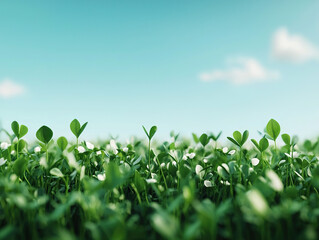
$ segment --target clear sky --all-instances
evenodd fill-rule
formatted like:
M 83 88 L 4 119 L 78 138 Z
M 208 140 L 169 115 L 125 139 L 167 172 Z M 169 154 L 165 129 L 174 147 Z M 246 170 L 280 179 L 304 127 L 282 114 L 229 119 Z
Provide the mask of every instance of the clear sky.
M 319 136 L 319 13 L 319 1 L 174 1 L 71 1 L 23 1 L 1 0 L 0 5 L 0 104 L 2 125 L 8 129 L 12 120 L 16 120 L 29 126 L 31 138 L 40 126 L 46 124 L 54 130 L 54 138 L 63 135 L 70 137 L 69 124 L 73 118 L 89 122 L 83 137 L 90 139 L 107 137 L 111 134 L 126 138 L 132 135 L 143 136 L 142 124 L 147 127 L 158 125 L 158 138 L 168 139 L 170 129 L 189 137 L 192 132 L 199 133 L 210 131 L 215 132 L 223 130 L 223 139 L 235 130 L 250 130 L 252 136 L 257 137 L 257 130 L 263 130 L 269 118 L 276 118 L 285 132 L 311 138 Z

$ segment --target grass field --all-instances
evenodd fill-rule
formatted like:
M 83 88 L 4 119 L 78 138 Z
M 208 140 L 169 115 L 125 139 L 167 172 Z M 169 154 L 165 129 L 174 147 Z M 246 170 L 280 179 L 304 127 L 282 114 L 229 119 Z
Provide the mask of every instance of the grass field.
M 319 150 L 318 141 L 310 141 L 298 142 L 298 138 L 280 133 L 280 124 L 271 118 L 258 140 L 250 139 L 248 130 L 242 133 L 235 131 L 231 137 L 211 134 L 193 135 L 193 139 L 184 139 L 172 133 L 170 142 L 156 142 L 156 126 L 145 130 L 145 139 L 135 139 L 127 143 L 120 143 L 113 139 L 93 143 L 78 141 L 87 124 L 81 125 L 75 118 L 69 126 L 75 138 L 68 140 L 62 136 L 53 142 L 53 131 L 44 125 L 35 133 L 39 143 L 28 143 L 22 139 L 29 132 L 27 127 L 14 122 L 9 132 L 3 130 L 7 135 L 7 141 L 1 142 L 0 159 L 0 239 L 7 239 L 182 239 L 318 239 L 319 219 L 319 166 L 318 162 Z M 227 143 L 224 147 L 219 144 L 222 137 Z M 275 144 L 280 138 L 285 145 Z

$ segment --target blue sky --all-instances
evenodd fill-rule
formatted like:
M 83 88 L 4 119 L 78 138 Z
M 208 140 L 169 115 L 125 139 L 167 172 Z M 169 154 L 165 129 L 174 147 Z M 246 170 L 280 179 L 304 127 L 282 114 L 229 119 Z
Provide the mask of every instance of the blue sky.
M 252 136 L 257 137 L 257 130 L 263 130 L 269 118 L 275 118 L 281 125 L 284 132 L 298 135 L 302 138 L 319 136 L 319 81 L 319 26 L 319 1 L 115 1 L 11 1 L 5 0 L 0 2 L 0 104 L 2 125 L 8 129 L 12 120 L 16 120 L 29 126 L 31 139 L 41 125 L 45 124 L 53 129 L 56 137 L 63 135 L 70 137 L 69 124 L 74 117 L 89 123 L 83 137 L 90 139 L 107 137 L 111 134 L 123 138 L 133 135 L 143 136 L 142 124 L 147 127 L 158 125 L 158 138 L 168 139 L 170 129 L 189 137 L 192 132 L 199 133 L 210 131 L 215 132 L 223 130 L 223 139 L 235 130 L 250 130 Z

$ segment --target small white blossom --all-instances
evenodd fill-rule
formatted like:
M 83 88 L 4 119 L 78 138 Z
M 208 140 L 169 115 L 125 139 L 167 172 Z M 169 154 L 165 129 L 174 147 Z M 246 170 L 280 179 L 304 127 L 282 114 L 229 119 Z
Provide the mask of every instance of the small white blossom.
M 12 145 L 6 142 L 2 142 L 0 146 L 2 150 L 5 150 L 10 146 Z
M 83 146 L 79 146 L 78 149 L 79 154 L 80 153 L 84 153 L 86 151 L 84 147 Z
M 86 142 L 86 145 L 88 149 L 93 150 L 94 149 L 94 145 L 92 143 L 88 142 Z
M 229 181 L 225 181 L 221 180 L 220 182 L 224 185 L 229 186 L 230 186 L 230 185 Z
M 193 152 L 191 153 L 186 153 L 183 157 L 182 159 L 185 160 L 187 160 L 187 158 L 192 159 L 197 155 Z
M 14 155 L 15 153 L 15 151 L 13 149 L 11 152 L 11 155 Z
M 207 180 L 205 180 L 204 183 L 205 187 L 212 187 L 212 185 L 211 181 Z
M 266 173 L 267 178 L 271 181 L 270 182 L 269 184 L 274 190 L 279 192 L 283 190 L 283 184 L 281 180 L 277 174 L 272 170 L 267 170 Z
M 34 152 L 37 153 L 41 152 L 41 147 L 38 146 L 34 148 Z
M 39 160 L 41 161 L 39 162 L 41 166 L 42 166 L 47 169 L 48 168 L 48 164 L 46 159 L 47 158 L 43 157 Z
M 237 150 L 232 150 L 228 153 L 231 155 L 234 155 L 236 151 Z
M 110 143 L 111 148 L 116 149 L 117 149 L 116 141 L 113 139 L 112 140 L 111 138 Z
M 285 153 L 286 156 L 290 158 L 296 158 L 300 155 L 299 154 L 298 152 L 293 152 L 289 154 Z
M 101 174 L 98 174 L 97 177 L 99 181 L 104 181 L 106 177 L 105 173 Z
M 204 159 L 203 162 L 206 163 L 208 162 L 208 159 Z
M 150 184 L 153 183 L 157 183 L 157 180 L 155 179 L 146 179 L 146 182 Z
M 283 160 L 279 161 L 278 165 L 280 165 L 286 162 L 286 160 Z
M 176 161 L 173 161 L 172 164 L 173 166 L 177 167 L 177 165 Z
M 102 152 L 101 151 L 97 151 L 96 154 L 97 156 L 98 154 L 98 156 L 102 154 Z
M 5 164 L 7 160 L 3 159 L 5 158 L 0 158 L 0 166 L 1 166 Z
M 252 158 L 251 161 L 253 166 L 257 166 L 259 164 L 260 160 L 257 158 Z
M 200 165 L 196 165 L 195 170 L 196 175 L 198 175 L 201 180 L 204 176 L 205 174 L 205 171 L 201 171 L 203 170 L 203 167 Z
M 226 163 L 222 163 L 222 167 L 229 173 L 229 167 Z
M 225 147 L 222 149 L 223 153 L 227 153 L 228 151 L 228 147 Z
M 161 163 L 160 166 L 162 168 L 166 167 L 165 166 L 165 163 Z
M 123 152 L 127 153 L 129 149 L 126 147 L 124 147 L 123 150 Z
M 268 205 L 266 201 L 262 195 L 258 190 L 252 189 L 253 190 L 249 190 L 246 194 L 246 196 L 252 207 L 257 213 L 261 215 L 265 215 L 269 209 Z

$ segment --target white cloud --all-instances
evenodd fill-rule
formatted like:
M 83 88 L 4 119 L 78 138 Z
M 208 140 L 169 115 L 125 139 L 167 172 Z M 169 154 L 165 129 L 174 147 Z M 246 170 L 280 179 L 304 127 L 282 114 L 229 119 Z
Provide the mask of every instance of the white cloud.
M 4 99 L 15 97 L 21 95 L 25 93 L 25 89 L 24 86 L 21 85 L 16 83 L 9 79 L 5 79 L 1 82 L 0 83 L 0 98 L 6 98 Z
M 269 70 L 265 69 L 256 59 L 252 58 L 236 58 L 231 61 L 239 66 L 234 66 L 224 70 L 217 69 L 201 73 L 199 76 L 200 79 L 205 82 L 210 82 L 219 80 L 228 81 L 234 84 L 245 84 L 264 81 L 272 79 L 276 79 L 279 78 L 279 74 L 277 71 Z
M 301 35 L 293 34 L 289 33 L 286 28 L 279 28 L 274 34 L 272 40 L 272 54 L 276 59 L 291 62 L 302 62 L 313 59 L 319 59 L 319 51 L 317 47 L 311 43 Z

